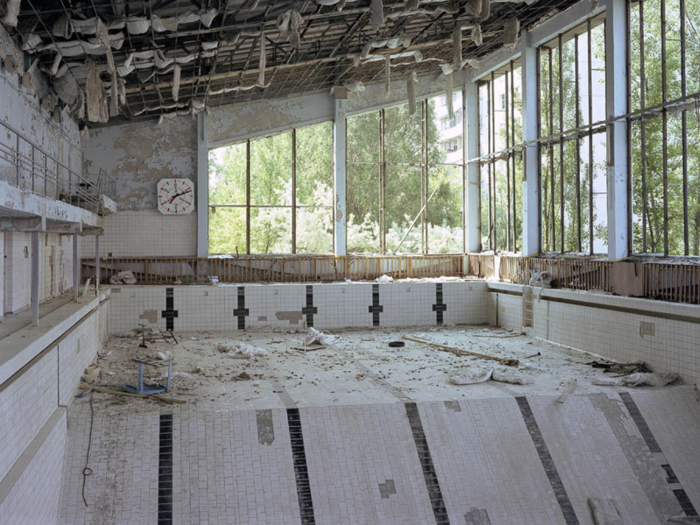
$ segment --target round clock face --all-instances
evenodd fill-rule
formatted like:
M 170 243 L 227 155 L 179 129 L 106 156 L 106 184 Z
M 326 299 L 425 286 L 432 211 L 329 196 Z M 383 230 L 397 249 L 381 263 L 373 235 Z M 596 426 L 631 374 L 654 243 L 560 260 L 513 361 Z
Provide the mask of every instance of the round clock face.
M 182 215 L 191 213 L 194 208 L 194 189 L 192 181 L 188 179 L 163 179 L 158 182 L 157 200 L 158 198 L 158 209 L 162 214 Z

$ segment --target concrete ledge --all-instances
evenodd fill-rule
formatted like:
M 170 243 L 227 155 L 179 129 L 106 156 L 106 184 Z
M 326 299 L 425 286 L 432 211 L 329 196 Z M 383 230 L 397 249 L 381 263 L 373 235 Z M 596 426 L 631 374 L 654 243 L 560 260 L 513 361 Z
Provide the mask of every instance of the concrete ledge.
M 109 290 L 101 292 L 100 297 L 94 297 L 83 303 L 70 303 L 41 318 L 42 325 L 38 327 L 29 327 L 22 329 L 7 337 L 0 342 L 0 385 L 9 379 L 43 351 L 63 335 L 82 319 L 98 307 L 100 302 L 109 296 Z
M 558 289 L 544 289 L 540 288 L 534 290 L 538 300 L 548 300 L 572 303 L 597 308 L 603 308 L 635 314 L 667 318 L 688 322 L 700 323 L 700 305 L 667 302 L 640 298 L 623 297 L 587 291 L 581 291 Z M 524 285 L 504 283 L 488 282 L 488 291 L 498 293 L 513 293 L 521 295 Z

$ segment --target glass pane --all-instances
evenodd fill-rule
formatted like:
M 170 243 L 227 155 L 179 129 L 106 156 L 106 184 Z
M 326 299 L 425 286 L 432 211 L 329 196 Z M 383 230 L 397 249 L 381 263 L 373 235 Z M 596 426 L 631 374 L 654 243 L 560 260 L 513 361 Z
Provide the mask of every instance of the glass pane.
M 414 115 L 409 115 L 408 104 L 385 109 L 385 136 L 386 162 L 421 163 L 422 140 L 421 133 L 421 104 L 417 102 L 417 109 Z
M 347 235 L 348 251 L 356 253 L 379 253 L 379 165 L 356 165 L 348 164 L 347 169 L 347 193 L 346 197 L 347 211 Z
M 605 102 L 605 24 L 601 24 L 591 29 L 592 65 L 592 78 L 593 118 L 593 123 L 605 120 L 606 111 Z
M 494 114 L 493 116 L 495 136 L 493 138 L 492 151 L 500 151 L 506 149 L 506 79 L 505 74 L 495 78 L 492 83 L 493 91 L 492 95 L 493 97 L 492 105 Z
M 462 167 L 450 167 L 442 166 L 433 168 L 429 172 L 429 195 L 438 188 L 427 208 L 428 232 L 428 241 L 429 253 L 463 253 L 463 221 L 462 208 L 463 198 Z
M 680 37 L 681 31 L 680 6 L 680 0 L 665 0 L 666 16 L 666 60 L 667 100 L 673 100 L 682 97 L 682 89 L 681 80 L 682 76 L 681 65 L 681 41 Z M 700 6 L 691 1 L 686 2 L 686 9 L 700 9 Z
M 581 196 L 581 251 L 584 253 L 590 253 L 591 247 L 590 234 L 591 230 L 590 227 L 591 223 L 590 212 L 591 214 L 590 182 L 592 178 L 591 169 L 593 162 L 590 137 L 584 137 L 581 141 L 580 145 L 581 171 L 581 188 L 580 192 Z
M 646 166 L 647 220 L 647 253 L 663 253 L 664 249 L 663 176 L 663 148 L 662 119 L 658 117 L 646 120 L 646 137 L 645 144 Z
M 246 201 L 246 143 L 230 146 L 209 151 L 209 201 L 211 205 L 232 204 L 239 204 L 244 205 Z
M 667 127 L 668 161 L 668 221 L 669 255 L 685 255 L 684 229 L 683 173 L 682 138 L 682 120 L 681 115 L 673 116 L 669 113 Z
M 245 208 L 210 207 L 209 212 L 209 254 L 233 254 L 237 253 L 242 254 L 246 254 L 246 221 Z
M 543 252 L 550 252 L 554 250 L 554 245 L 552 239 L 553 234 L 552 231 L 553 224 L 551 204 L 551 185 L 552 187 L 550 164 L 550 148 L 544 146 L 540 147 L 541 153 L 540 157 L 541 171 L 541 239 Z
M 461 90 L 453 93 L 454 118 L 449 118 L 445 96 L 431 98 L 428 102 L 428 141 L 429 163 L 434 164 L 448 163 L 453 164 L 461 163 L 463 159 L 463 119 Z
M 515 121 L 514 132 L 515 137 L 511 144 L 519 144 L 522 140 L 522 89 L 521 70 L 520 67 L 513 69 L 513 81 L 514 93 L 513 97 L 514 101 L 514 117 Z
M 291 205 L 292 149 L 292 141 L 291 132 L 289 132 L 251 141 L 251 172 L 250 181 L 251 205 Z
M 422 207 L 423 200 L 422 195 L 421 167 L 388 166 L 386 181 L 386 244 L 388 252 L 393 252 L 396 248 L 412 222 L 418 215 Z M 423 251 L 422 222 L 419 218 L 399 249 L 399 253 L 419 253 Z
M 593 202 L 594 206 L 593 219 L 594 240 L 593 251 L 594 254 L 606 254 L 608 249 L 607 240 L 607 183 L 606 176 L 607 172 L 606 163 L 606 145 L 604 132 L 593 135 L 593 152 L 594 156 L 593 173 Z
M 349 162 L 358 161 L 379 161 L 379 113 L 375 111 L 358 115 L 347 119 L 347 159 Z
M 539 58 L 540 56 L 540 87 L 539 91 L 540 95 L 540 127 L 541 131 L 540 136 L 547 137 L 550 133 L 550 92 L 549 69 L 550 53 L 547 48 L 540 48 Z
M 297 225 L 296 248 L 297 253 L 309 253 L 324 254 L 333 252 L 333 208 L 297 208 Z
M 643 0 L 644 29 L 643 33 L 644 43 L 645 79 L 645 106 L 648 107 L 658 104 L 662 101 L 662 77 L 661 36 L 661 7 L 660 0 Z
M 639 14 L 640 10 L 640 2 L 630 2 L 630 18 L 629 22 L 630 26 L 630 57 L 631 61 L 630 66 L 630 82 L 631 110 L 634 111 L 640 109 L 640 101 L 641 79 L 640 69 L 641 47 L 640 18 Z
M 296 157 L 297 167 L 296 179 L 297 183 L 296 193 L 298 205 L 315 206 L 333 206 L 333 125 L 331 121 L 322 124 L 301 128 L 296 131 L 296 141 L 297 153 Z
M 292 227 L 291 222 L 292 210 L 289 208 L 266 208 L 252 208 L 251 211 L 250 241 L 251 245 L 251 253 L 287 254 L 292 252 L 291 240 L 292 236 Z
M 509 202 L 510 188 L 510 182 L 507 176 L 507 170 L 506 161 L 500 160 L 494 164 L 495 196 L 495 221 L 496 225 L 495 232 L 495 247 L 497 250 L 504 251 L 508 249 L 508 240 L 510 233 L 509 216 L 510 206 Z
M 689 255 L 700 255 L 700 125 L 698 112 L 688 110 L 687 115 L 688 159 L 688 203 L 689 225 Z
M 637 121 L 632 123 L 630 131 L 630 136 L 632 153 L 631 158 L 631 168 L 632 178 L 631 182 L 632 190 L 631 202 L 632 212 L 632 230 L 633 240 L 632 247 L 633 253 L 643 253 L 644 249 L 643 230 L 643 194 L 641 132 L 641 122 Z
M 579 36 L 579 91 L 581 114 L 581 125 L 587 125 L 592 122 L 590 117 L 592 109 L 589 105 L 589 55 L 588 50 L 589 44 L 588 33 L 585 32 Z
M 577 127 L 576 118 L 576 107 L 577 103 L 576 94 L 576 77 L 575 73 L 576 61 L 576 43 L 575 38 L 564 39 L 563 43 L 562 64 L 563 99 L 564 105 L 563 111 L 564 123 L 563 130 L 568 130 Z
M 480 186 L 481 190 L 480 195 L 481 232 L 481 252 L 492 249 L 491 241 L 492 237 L 490 227 L 491 227 L 492 207 L 491 191 L 490 170 L 490 164 L 484 162 L 480 169 Z
M 570 252 L 579 252 L 579 206 L 580 188 L 579 181 L 581 165 L 577 155 L 576 141 L 567 141 L 564 146 L 564 233 L 565 251 Z
M 686 44 L 686 93 L 689 94 L 700 92 L 700 9 L 695 1 L 692 3 L 686 2 L 685 14 L 686 16 L 685 26 Z M 695 8 L 691 8 L 694 4 Z

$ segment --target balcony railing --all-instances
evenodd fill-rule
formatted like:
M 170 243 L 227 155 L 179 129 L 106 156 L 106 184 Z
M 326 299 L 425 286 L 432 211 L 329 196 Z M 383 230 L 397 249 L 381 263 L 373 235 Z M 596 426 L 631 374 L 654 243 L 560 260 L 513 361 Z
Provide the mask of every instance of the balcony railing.
M 41 196 L 58 200 L 86 209 L 95 213 L 99 212 L 101 194 L 114 200 L 116 193 L 116 183 L 102 168 L 94 180 L 90 180 L 79 174 L 68 165 L 59 160 L 7 123 L 0 121 L 0 179 L 8 182 L 22 189 Z M 74 145 L 68 143 L 69 155 L 78 154 L 82 165 L 82 152 Z

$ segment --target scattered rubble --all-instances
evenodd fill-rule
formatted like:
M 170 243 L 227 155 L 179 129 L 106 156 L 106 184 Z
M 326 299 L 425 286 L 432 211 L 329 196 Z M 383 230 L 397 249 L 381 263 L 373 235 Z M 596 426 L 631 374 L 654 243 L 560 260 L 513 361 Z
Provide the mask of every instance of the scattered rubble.
M 329 335 L 322 332 L 312 327 L 310 327 L 307 335 L 305 341 L 305 346 L 310 346 L 315 344 L 322 345 L 332 345 L 336 343 L 340 338 L 339 336 Z
M 253 346 L 247 343 L 239 342 L 232 346 L 224 344 L 220 344 L 217 349 L 220 353 L 224 353 L 229 357 L 236 359 L 249 359 L 255 357 L 264 357 L 268 355 L 267 351 L 261 348 Z

